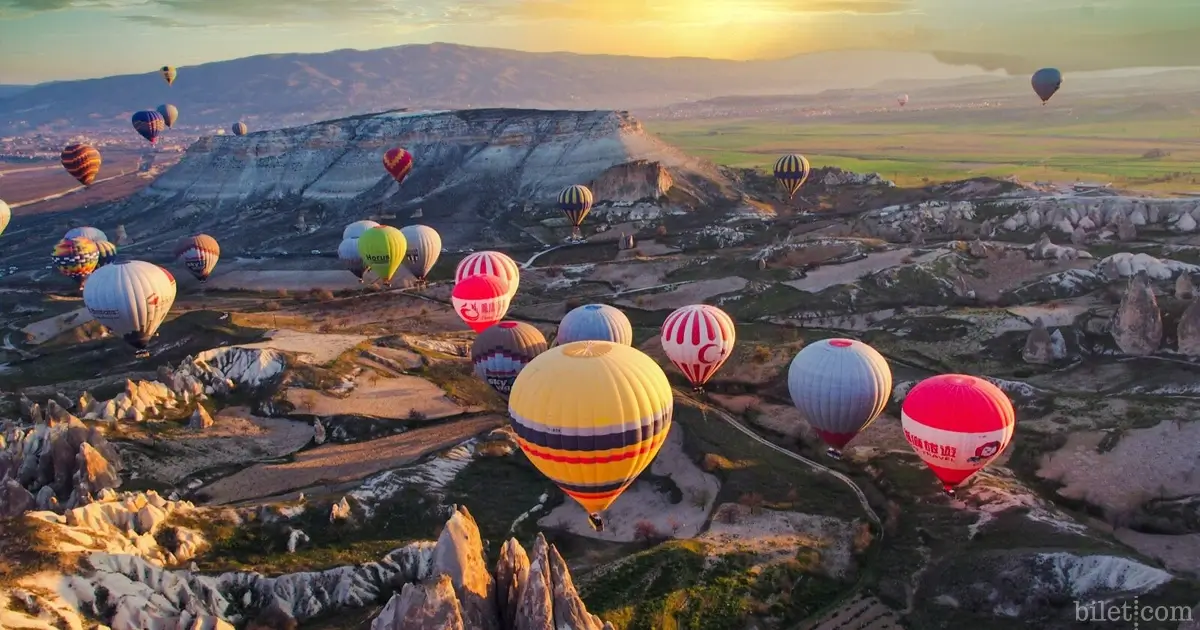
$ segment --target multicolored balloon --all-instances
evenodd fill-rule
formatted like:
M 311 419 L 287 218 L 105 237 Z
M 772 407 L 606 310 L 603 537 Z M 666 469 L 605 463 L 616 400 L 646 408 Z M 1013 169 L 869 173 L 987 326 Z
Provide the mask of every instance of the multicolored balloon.
M 774 177 L 788 195 L 789 199 L 793 198 L 806 181 L 811 171 L 811 167 L 806 157 L 796 154 L 789 154 L 778 159 L 774 167 Z
M 945 491 L 953 496 L 954 489 L 997 458 L 1010 444 L 1015 427 L 1015 412 L 1009 397 L 995 385 L 981 378 L 959 374 L 943 374 L 926 379 L 912 388 L 902 403 L 901 420 L 905 438 L 916 453 L 942 483 Z
M 237 136 L 243 136 L 247 135 L 248 131 L 247 125 L 243 122 L 236 122 L 232 127 L 232 132 Z
M 428 274 L 440 256 L 442 245 L 442 241 L 437 231 L 430 227 L 423 225 L 410 225 L 401 229 L 407 243 L 407 251 L 404 263 L 405 268 L 420 282 L 424 282 Z
M 94 148 L 88 145 L 76 143 L 69 145 L 63 149 L 60 156 L 63 167 L 84 186 L 89 186 L 94 182 L 99 172 L 102 162 L 100 153 Z
M 378 222 L 367 220 L 360 220 L 347 225 L 344 229 L 342 236 L 343 240 L 350 239 L 356 239 L 362 236 L 365 231 L 371 228 L 381 226 Z
M 404 261 L 407 249 L 407 242 L 402 232 L 397 228 L 390 226 L 377 226 L 366 230 L 358 240 L 358 250 L 365 265 L 386 284 L 390 285 L 394 275 Z
M 794 404 L 818 435 L 829 447 L 829 454 L 840 458 L 842 448 L 876 419 L 886 406 L 892 391 L 892 374 L 886 359 L 872 347 L 859 341 L 839 338 L 819 341 L 805 346 L 792 361 L 788 373 L 788 388 Z
M 518 375 L 532 360 L 548 349 L 547 342 L 540 330 L 529 324 L 512 321 L 501 321 L 480 333 L 473 342 L 471 350 L 471 357 L 476 375 L 501 395 L 507 398 Z
M 158 137 L 166 128 L 166 124 L 163 116 L 156 111 L 148 110 L 142 110 L 134 113 L 131 120 L 134 128 L 142 137 L 149 141 L 152 145 L 155 144 Z
M 719 308 L 705 304 L 697 304 L 680 308 L 670 314 L 665 320 L 661 330 L 661 342 L 665 355 L 684 375 L 698 392 L 708 382 L 730 356 L 736 340 L 736 327 L 731 317 Z
M 174 82 L 177 76 L 177 70 L 171 66 L 162 66 L 159 71 L 168 85 L 171 86 Z
M 92 241 L 96 244 L 98 252 L 97 269 L 115 261 L 118 253 L 118 249 L 116 245 L 106 240 L 101 240 L 97 241 Z
M 555 340 L 556 346 L 579 341 L 606 341 L 631 346 L 633 342 L 633 328 L 627 316 L 617 308 L 603 304 L 589 304 L 575 308 L 564 316 L 559 325 Z
M 96 269 L 99 259 L 99 250 L 94 241 L 86 238 L 66 238 L 59 241 L 55 246 L 52 253 L 52 262 L 55 269 L 63 275 L 78 281 L 82 284 Z
M 411 171 L 413 167 L 413 155 L 403 148 L 396 147 L 389 150 L 383 155 L 383 164 L 385 169 L 395 180 L 400 185 Z
M 94 227 L 88 226 L 82 226 L 68 230 L 63 237 L 64 239 L 81 238 L 86 238 L 96 242 L 105 241 L 110 241 L 104 232 Z
M 133 260 L 120 260 L 101 269 L 90 278 L 83 291 L 84 304 L 95 320 L 138 350 L 136 355 L 140 358 L 148 357 L 147 346 L 172 307 L 177 291 L 175 279 L 167 270 L 148 262 Z
M 568 219 L 573 227 L 578 229 L 592 208 L 594 201 L 593 193 L 585 186 L 576 184 L 567 187 L 559 194 L 558 203 L 560 209 Z
M 1032 77 L 1031 82 L 1034 90 L 1044 105 L 1051 99 L 1061 87 L 1063 80 L 1063 75 L 1058 69 L 1052 68 L 1043 68 L 1035 73 Z
M 504 282 L 508 289 L 508 296 L 510 300 L 515 296 L 519 283 L 520 269 L 513 259 L 502 253 L 494 251 L 484 251 L 470 254 L 463 259 L 456 268 L 455 278 L 456 284 L 470 277 L 480 275 L 489 275 L 497 277 Z
M 519 446 L 535 467 L 584 508 L 594 529 L 603 530 L 602 514 L 651 463 L 669 434 L 674 410 L 671 386 L 662 369 L 650 357 L 631 347 L 602 341 L 582 341 L 548 349 L 523 368 L 513 385 L 509 400 L 509 411 Z
M 358 238 L 345 238 L 340 244 L 338 250 L 338 257 L 361 282 L 363 282 L 363 277 L 367 268 L 359 252 Z
M 163 118 L 167 128 L 172 128 L 177 120 L 179 113 L 178 108 L 171 104 L 162 104 L 155 109 Z
M 902 94 L 897 100 L 900 106 L 903 107 L 908 104 L 909 100 L 909 96 L 906 94 Z
M 0 235 L 4 232 L 11 220 L 12 214 L 10 206 L 2 200 L 0 200 Z
M 220 248 L 218 242 L 212 237 L 206 234 L 199 234 L 183 240 L 177 248 L 175 253 L 176 259 L 182 258 L 184 265 L 193 276 L 202 283 L 206 282 L 218 261 L 220 256 Z
M 497 277 L 489 275 L 479 275 L 467 278 L 455 284 L 451 294 L 452 304 L 459 317 L 475 332 L 479 333 L 502 320 L 507 313 L 510 301 L 505 283 Z

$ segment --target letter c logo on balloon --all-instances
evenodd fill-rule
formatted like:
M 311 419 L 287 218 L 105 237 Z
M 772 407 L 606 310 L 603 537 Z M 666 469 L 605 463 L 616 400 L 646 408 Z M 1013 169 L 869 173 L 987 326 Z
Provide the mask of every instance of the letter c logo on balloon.
M 477 321 L 481 315 L 475 305 L 471 304 L 464 304 L 459 311 L 461 317 L 467 321 Z
M 707 365 L 711 365 L 721 358 L 724 354 L 724 350 L 719 348 L 721 347 L 716 344 L 707 344 L 699 349 L 697 356 L 697 361 L 702 364 Z M 708 358 L 707 353 L 709 350 L 714 348 L 718 349 L 717 357 L 713 359 Z
M 974 457 L 970 458 L 968 461 L 972 463 L 977 463 L 992 457 L 996 455 L 1000 449 L 1001 443 L 1000 441 L 993 441 L 976 448 Z

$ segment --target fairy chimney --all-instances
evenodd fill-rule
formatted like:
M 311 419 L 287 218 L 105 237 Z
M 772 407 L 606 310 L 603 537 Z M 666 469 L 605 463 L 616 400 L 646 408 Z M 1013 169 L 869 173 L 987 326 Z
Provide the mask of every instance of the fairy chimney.
M 1190 274 L 1182 272 L 1176 281 L 1175 290 L 1175 298 L 1182 300 L 1191 300 L 1195 295 L 1195 289 Z
M 1117 345 L 1125 354 L 1133 356 L 1148 356 L 1157 351 L 1161 343 L 1163 332 L 1162 319 L 1153 288 L 1144 269 L 1130 279 L 1127 290 L 1113 318 L 1112 335 Z
M 1181 354 L 1193 357 L 1200 356 L 1200 299 L 1194 299 L 1181 315 L 1177 330 L 1178 350 Z

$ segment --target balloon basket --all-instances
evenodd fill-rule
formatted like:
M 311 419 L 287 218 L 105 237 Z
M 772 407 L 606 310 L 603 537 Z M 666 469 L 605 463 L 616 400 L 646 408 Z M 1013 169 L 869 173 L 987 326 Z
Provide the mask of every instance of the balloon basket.
M 150 352 L 147 350 L 139 350 L 134 353 L 134 358 L 140 360 L 148 359 L 150 356 Z
M 840 461 L 844 458 L 841 451 L 832 447 L 828 447 L 826 453 L 827 455 L 833 459 Z
M 598 514 L 594 513 L 588 515 L 589 522 L 595 531 L 600 532 L 604 531 L 604 526 L 603 522 Z

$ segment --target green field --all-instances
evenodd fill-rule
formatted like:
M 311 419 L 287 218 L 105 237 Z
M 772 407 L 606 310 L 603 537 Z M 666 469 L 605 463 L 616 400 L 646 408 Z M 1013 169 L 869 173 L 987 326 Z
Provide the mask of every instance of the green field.
M 1164 193 L 1200 191 L 1200 119 L 1181 117 L 1163 119 L 1091 117 L 1087 122 L 1063 115 L 1043 116 L 1036 110 L 1024 119 L 1008 115 L 989 120 L 986 113 L 948 110 L 941 121 L 936 111 L 923 112 L 903 122 L 895 115 L 857 116 L 851 121 L 782 122 L 748 118 L 647 121 L 646 129 L 688 152 L 726 166 L 767 169 L 781 153 L 796 152 L 808 157 L 813 167 L 834 166 L 857 172 L 876 172 L 904 187 L 983 176 L 1002 177 L 1015 175 L 1023 181 L 1084 182 L 1111 183 L 1120 187 Z

